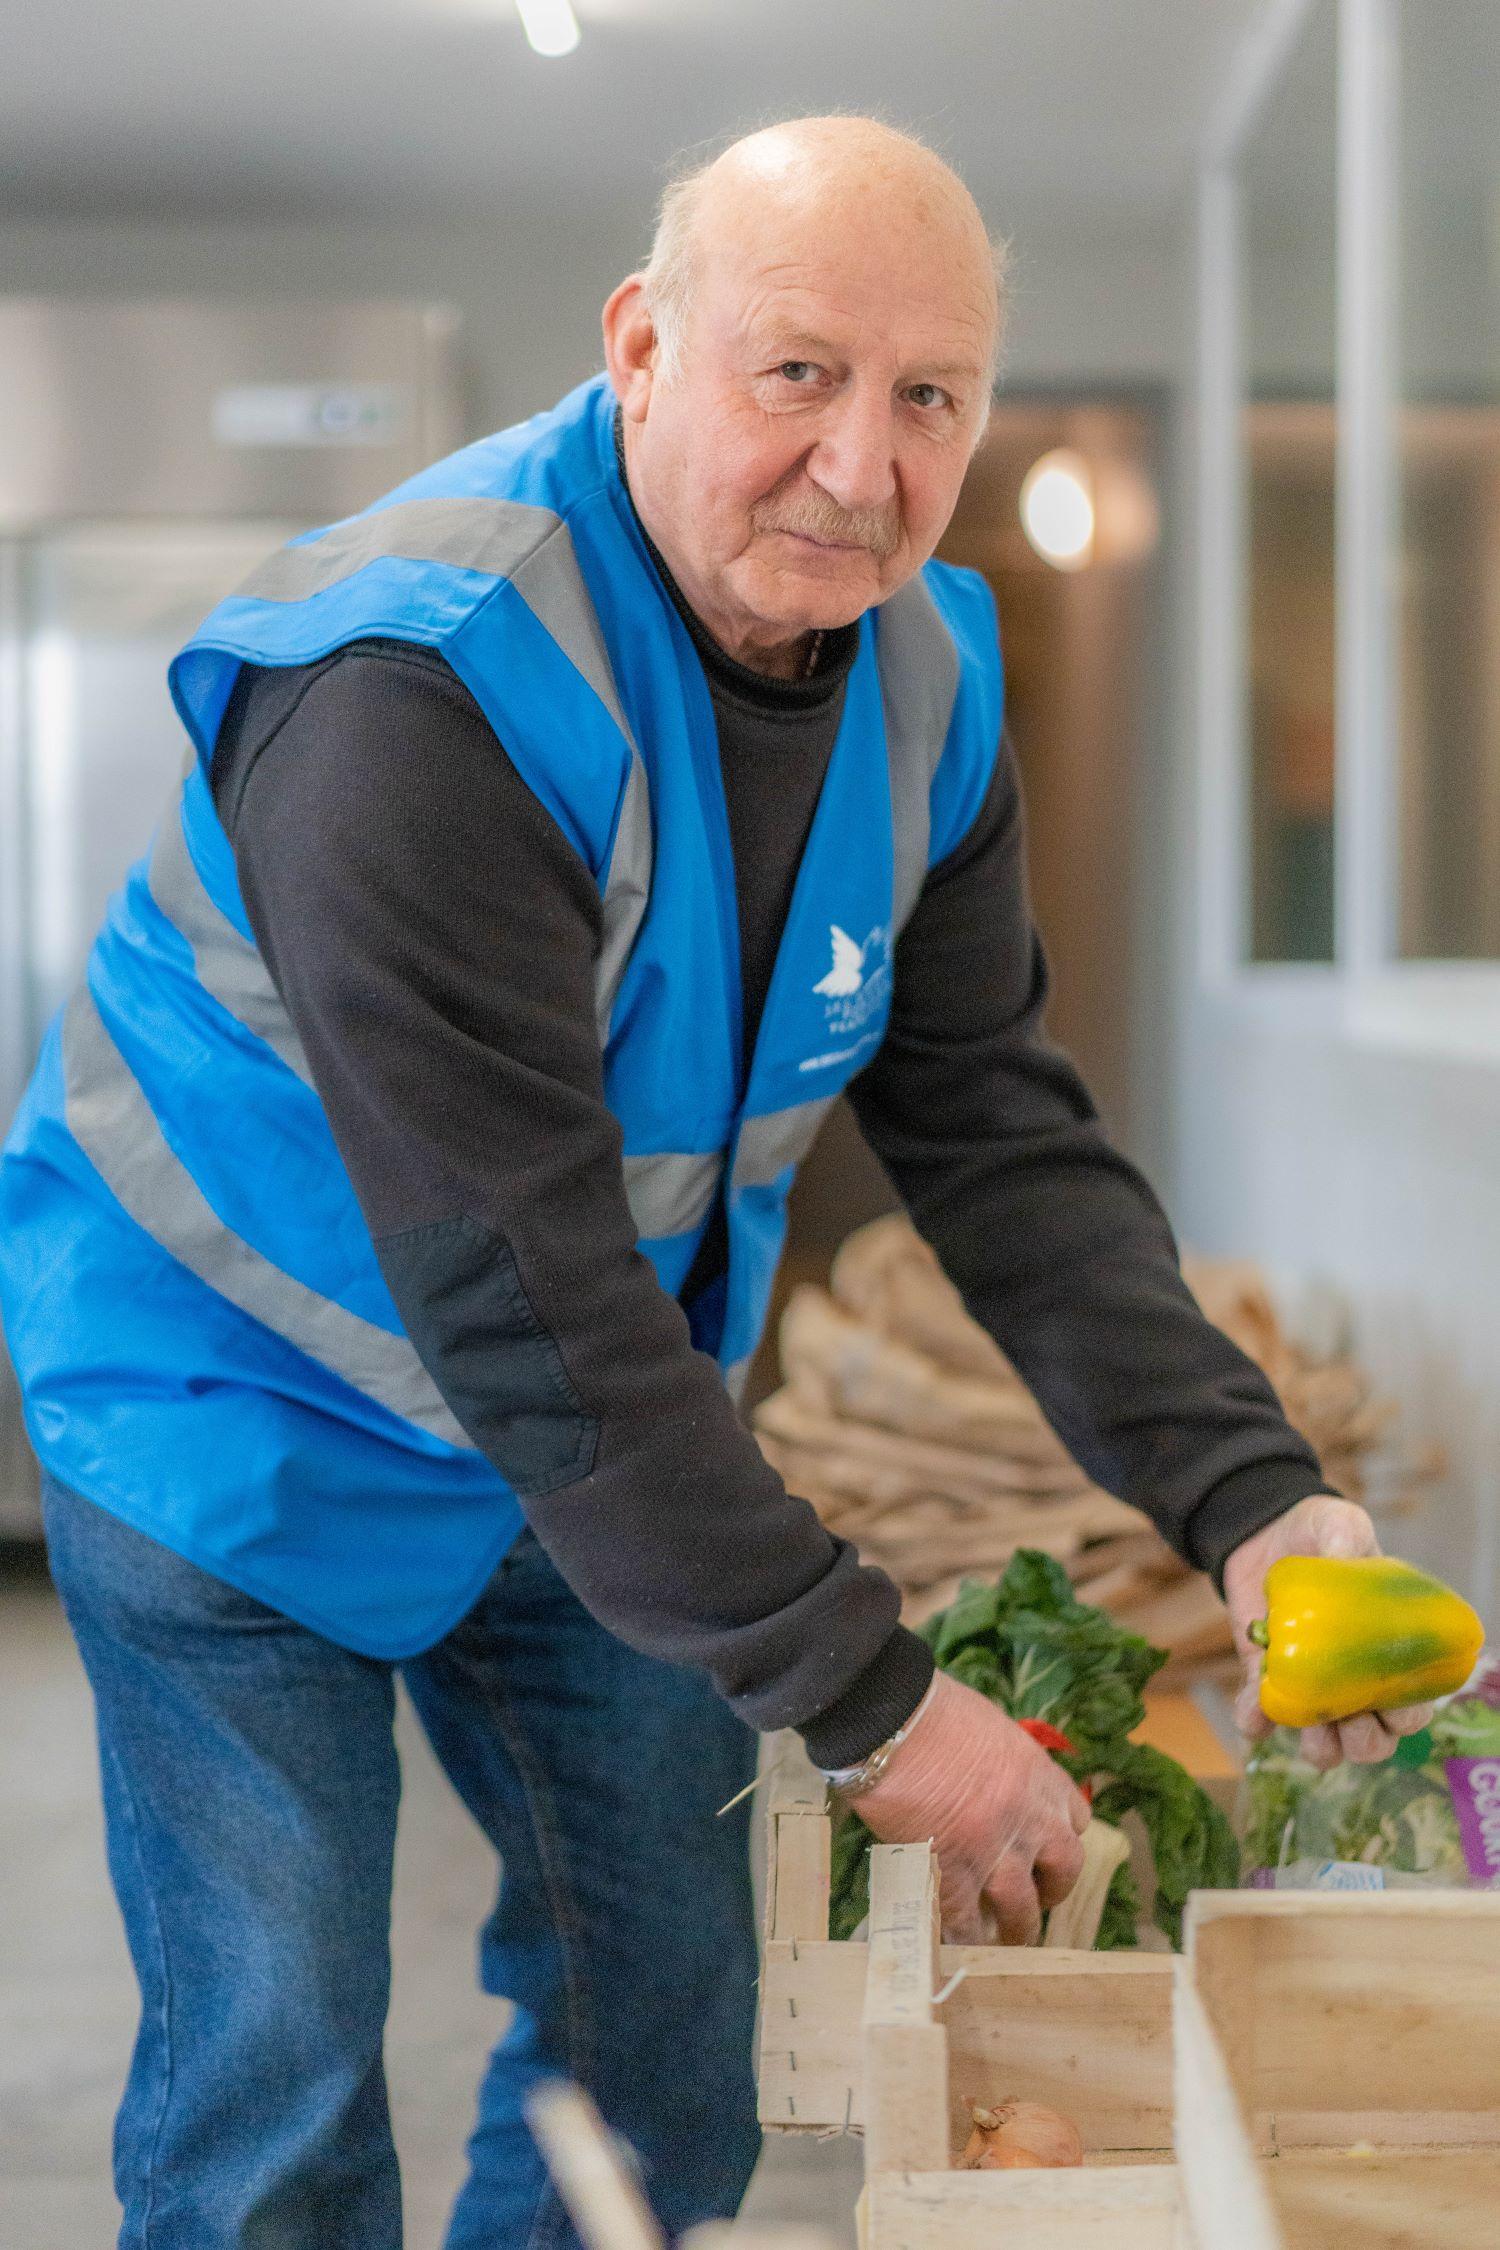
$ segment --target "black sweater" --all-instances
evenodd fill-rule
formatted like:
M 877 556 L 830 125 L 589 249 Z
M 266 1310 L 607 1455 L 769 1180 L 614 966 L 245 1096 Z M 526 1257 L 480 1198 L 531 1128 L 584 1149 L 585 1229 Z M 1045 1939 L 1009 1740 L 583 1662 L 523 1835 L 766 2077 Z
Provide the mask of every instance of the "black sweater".
M 676 1302 L 634 1246 L 615 1121 L 604 1105 L 593 986 L 600 899 L 590 872 L 523 782 L 474 701 L 440 657 L 407 643 L 361 642 L 304 669 L 242 672 L 219 736 L 212 777 L 254 932 L 296 1027 L 404 1323 L 459 1420 L 518 1490 L 533 1528 L 583 1602 L 620 1637 L 665 1658 L 702 1665 L 751 1724 L 798 1726 L 820 1764 L 853 1763 L 909 1716 L 931 1673 L 926 1647 L 897 1623 L 898 1596 L 768 1468 L 683 1315 L 725 1256 L 720 1217 Z M 1028 906 L 1016 763 L 1003 741 L 991 789 L 967 838 L 933 871 L 897 947 L 889 1036 L 850 1090 L 859 1124 L 974 1315 L 1015 1362 L 1069 1448 L 1097 1482 L 1145 1510 L 1191 1563 L 1218 1572 L 1236 1544 L 1324 1482 L 1258 1369 L 1201 1315 L 1182 1281 L 1168 1223 L 1142 1176 L 1109 1144 L 1077 1072 L 1041 1029 L 1047 974 Z M 685 611 L 710 679 L 734 851 L 748 1042 L 754 1038 L 796 870 L 836 731 L 856 634 L 830 635 L 810 682 L 773 683 L 732 662 Z M 539 1425 L 555 1432 L 543 1476 L 530 1448 Z

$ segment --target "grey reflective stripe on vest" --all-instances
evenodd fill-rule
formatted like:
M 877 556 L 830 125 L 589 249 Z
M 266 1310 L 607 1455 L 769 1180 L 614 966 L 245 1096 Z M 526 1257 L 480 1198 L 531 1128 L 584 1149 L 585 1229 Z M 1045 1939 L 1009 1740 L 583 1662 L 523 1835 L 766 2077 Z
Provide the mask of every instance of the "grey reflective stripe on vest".
M 732 1192 L 773 1183 L 788 1166 L 800 1163 L 809 1150 L 821 1124 L 838 1098 L 834 1094 L 747 1119 L 740 1130 L 731 1180 Z M 741 1401 L 754 1356 L 750 1355 L 731 1365 L 723 1375 L 726 1391 L 737 1406 Z
M 876 645 L 887 736 L 894 847 L 893 930 L 899 932 L 913 912 L 926 875 L 930 845 L 930 792 L 951 723 L 959 682 L 959 653 L 925 583 L 918 574 L 877 611 Z
M 701 1223 L 712 1206 L 724 1165 L 720 1152 L 708 1154 L 668 1153 L 624 1157 L 625 1184 L 633 1220 L 642 1239 L 659 1239 L 688 1233 Z
M 158 908 L 191 948 L 198 981 L 236 1021 L 264 1041 L 305 1084 L 314 1085 L 305 1050 L 260 954 L 210 898 L 193 860 L 182 827 L 180 799 L 173 799 L 155 836 L 148 864 L 149 888 Z M 654 1238 L 688 1232 L 705 1216 L 716 1191 L 722 1166 L 721 1157 L 671 1154 L 625 1159 L 625 1183 L 634 1222 L 641 1237 Z
M 625 969 L 647 907 L 651 883 L 654 848 L 649 790 L 642 761 L 632 742 L 630 772 L 618 820 L 612 853 L 602 892 L 602 930 L 600 951 L 595 967 L 595 1015 L 601 1049 L 607 1044 L 611 1019 Z
M 157 906 L 190 947 L 199 982 L 235 1020 L 265 1042 L 298 1077 L 311 1085 L 311 1074 L 303 1046 L 258 950 L 218 908 L 204 886 L 185 840 L 179 796 L 167 809 L 152 845 L 148 866 L 148 887 Z
M 395 503 L 272 554 L 235 592 L 242 598 L 289 602 L 309 598 L 381 559 L 399 558 L 473 570 L 509 580 L 538 621 L 593 691 L 630 748 L 630 770 L 602 888 L 602 942 L 595 976 L 596 1016 L 601 1044 L 605 1041 L 623 973 L 649 899 L 653 860 L 651 809 L 644 766 L 620 701 L 607 648 L 566 524 L 553 510 L 514 501 L 468 496 Z
M 333 526 L 318 537 L 282 547 L 261 563 L 235 591 L 236 598 L 278 602 L 300 601 L 323 591 L 375 561 L 394 558 L 470 569 L 506 579 L 559 527 L 561 519 L 552 510 L 518 502 L 467 496 L 398 502 Z
M 800 1163 L 810 1148 L 818 1130 L 838 1096 L 831 1095 L 747 1119 L 740 1130 L 731 1183 L 734 1189 L 771 1184 L 788 1165 Z
M 389 1333 L 306 1286 L 252 1249 L 221 1221 L 166 1140 L 145 1096 L 106 1028 L 86 985 L 68 1003 L 63 1022 L 65 1113 L 70 1132 L 124 1209 L 165 1251 L 223 1297 L 366 1396 L 435 1437 L 472 1452 L 472 1444 L 447 1407 L 407 1338 Z
M 314 1085 L 305 1050 L 259 952 L 216 905 L 203 884 L 185 839 L 179 797 L 170 804 L 154 840 L 148 864 L 149 888 L 158 908 L 190 947 L 199 982 L 235 1020 L 267 1044 L 305 1084 Z M 722 1168 L 721 1156 L 668 1154 L 625 1159 L 626 1190 L 637 1232 L 648 1239 L 688 1232 L 700 1223 L 712 1202 Z

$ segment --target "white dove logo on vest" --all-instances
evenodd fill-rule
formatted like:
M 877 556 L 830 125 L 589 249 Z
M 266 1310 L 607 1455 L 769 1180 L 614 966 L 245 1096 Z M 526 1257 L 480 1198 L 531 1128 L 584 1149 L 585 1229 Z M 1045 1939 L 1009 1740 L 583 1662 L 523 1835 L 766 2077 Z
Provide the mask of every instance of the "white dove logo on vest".
M 831 998 L 844 998 L 857 993 L 863 984 L 866 947 L 859 944 L 835 923 L 830 926 L 833 955 L 833 964 L 830 971 L 812 987 L 817 994 Z
M 860 943 L 838 924 L 830 924 L 831 967 L 811 988 L 824 1001 L 828 1034 L 843 1041 L 861 1032 L 887 1001 L 891 980 L 891 933 L 889 927 L 876 925 Z

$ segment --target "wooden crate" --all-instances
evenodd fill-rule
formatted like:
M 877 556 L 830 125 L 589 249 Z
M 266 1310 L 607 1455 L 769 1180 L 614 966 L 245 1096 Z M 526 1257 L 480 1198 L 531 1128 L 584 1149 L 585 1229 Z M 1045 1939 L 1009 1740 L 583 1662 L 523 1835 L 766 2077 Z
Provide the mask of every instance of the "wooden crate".
M 1372 1894 L 1198 1893 L 1190 1903 L 1185 1957 L 940 1946 L 932 1855 L 926 1846 L 878 1847 L 873 1856 L 869 1942 L 828 1940 L 829 1827 L 823 1790 L 810 1770 L 793 1762 L 771 1786 L 760 2068 L 762 2122 L 773 2131 L 863 2131 L 867 2150 L 863 2224 L 866 2250 L 1412 2250 L 1496 2250 L 1500 2243 L 1500 1895 L 1451 1891 Z M 994 2103 L 1011 2094 L 1051 2104 L 1076 2118 L 1087 2154 L 1081 2170 L 984 2174 L 953 2171 L 970 2100 Z
M 770 1783 L 759 2077 L 761 2122 L 771 2131 L 864 2133 L 866 2146 L 865 2238 L 869 2250 L 1058 2250 L 1091 2242 L 1111 2250 L 1169 2250 L 1175 2239 L 1177 2196 L 1172 2150 L 1172 1960 L 1158 1955 L 939 1945 L 933 1858 L 927 1846 L 880 1847 L 874 1855 L 869 1941 L 833 1942 L 828 1936 L 830 1822 L 823 1787 L 809 1767 L 792 1757 Z M 955 2173 L 951 2155 L 967 2136 L 969 2102 L 996 2102 L 1012 2094 L 1064 2108 L 1078 2123 L 1088 2159 L 1082 2172 Z
M 1197 2250 L 1493 2250 L 1500 2241 L 1500 1895 L 1485 1892 L 1398 1891 L 1387 1893 L 1199 1893 L 1191 1900 L 1175 1998 L 1177 2148 L 1189 2243 Z

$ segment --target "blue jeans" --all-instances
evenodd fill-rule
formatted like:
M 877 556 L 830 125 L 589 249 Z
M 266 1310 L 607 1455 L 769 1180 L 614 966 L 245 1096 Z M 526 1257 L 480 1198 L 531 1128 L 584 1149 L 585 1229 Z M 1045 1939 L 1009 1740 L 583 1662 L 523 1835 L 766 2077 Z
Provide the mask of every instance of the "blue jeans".
M 389 1912 L 399 1781 L 393 1738 L 394 1666 L 351 1653 L 227 1585 L 49 1479 L 43 1498 L 51 1565 L 97 1701 L 109 1862 L 142 1994 L 142 2020 L 114 2135 L 121 2250 L 400 2250 L 400 2192 L 381 2053 L 389 1984 Z M 593 1621 L 525 1533 L 470 1614 L 436 1648 L 400 1667 L 438 1760 L 504 1864 L 496 1905 L 480 1936 L 481 1985 L 515 2003 L 511 2026 L 489 2060 L 447 2250 L 577 2250 L 524 2121 L 523 2094 L 540 2078 L 564 2073 L 583 2084 L 640 2157 L 648 2194 L 667 2232 L 735 2212 L 759 2151 L 750 2052 L 757 1968 L 748 1878 L 747 1815 L 714 1816 L 753 1771 L 754 1739 L 698 1675 L 636 1654 Z

